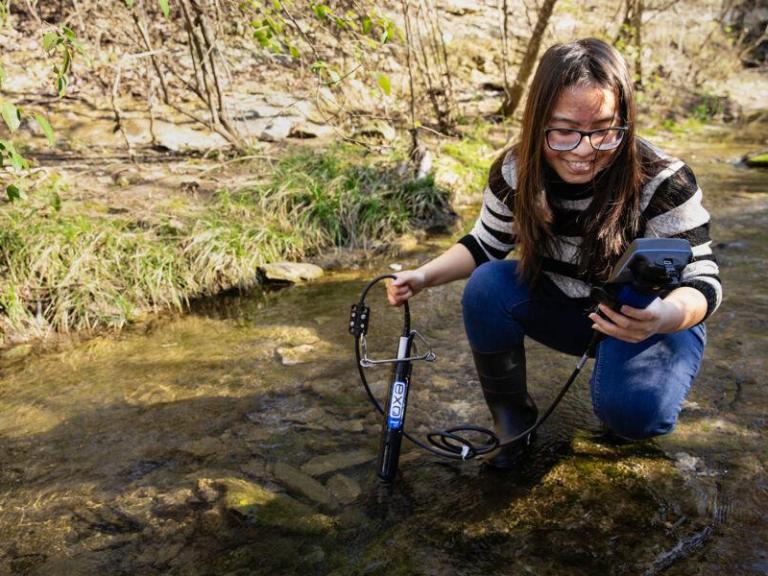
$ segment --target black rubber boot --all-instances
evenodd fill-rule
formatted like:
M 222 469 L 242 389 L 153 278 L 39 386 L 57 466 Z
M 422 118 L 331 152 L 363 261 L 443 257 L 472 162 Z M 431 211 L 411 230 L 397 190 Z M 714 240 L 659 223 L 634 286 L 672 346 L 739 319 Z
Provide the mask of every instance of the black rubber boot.
M 518 435 L 533 424 L 537 419 L 538 411 L 534 402 L 527 392 L 525 354 L 524 347 L 520 347 L 507 352 L 488 354 L 473 351 L 473 357 L 485 399 L 493 418 L 495 431 L 501 442 Z M 530 434 L 500 449 L 496 456 L 489 460 L 488 464 L 496 468 L 511 469 L 524 453 L 532 441 L 534 434 Z

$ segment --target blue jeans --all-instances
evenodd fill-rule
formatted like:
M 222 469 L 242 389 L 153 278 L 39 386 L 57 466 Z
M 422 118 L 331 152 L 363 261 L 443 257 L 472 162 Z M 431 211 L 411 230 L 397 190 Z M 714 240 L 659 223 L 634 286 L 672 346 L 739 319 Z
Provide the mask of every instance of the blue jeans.
M 683 401 L 700 366 L 706 341 L 706 329 L 703 324 L 671 334 L 657 334 L 636 345 L 607 336 L 599 345 L 590 384 L 595 415 L 616 434 L 629 439 L 642 439 L 670 432 L 675 426 Z M 554 350 L 579 356 L 584 353 L 594 332 L 591 328 L 592 322 L 587 316 L 595 306 L 589 299 L 569 299 L 544 275 L 534 291 L 517 276 L 517 261 L 504 260 L 484 263 L 475 270 L 466 285 L 462 301 L 465 327 L 471 348 L 479 353 L 496 353 L 522 346 L 525 335 Z

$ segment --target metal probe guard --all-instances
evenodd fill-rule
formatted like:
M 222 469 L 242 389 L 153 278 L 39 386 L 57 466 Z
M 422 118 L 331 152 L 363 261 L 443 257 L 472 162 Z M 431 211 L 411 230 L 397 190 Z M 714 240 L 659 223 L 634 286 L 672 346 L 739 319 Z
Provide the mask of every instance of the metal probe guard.
M 402 362 L 422 361 L 433 362 L 436 360 L 436 355 L 432 350 L 431 344 L 416 330 L 412 330 L 410 334 L 416 337 L 428 347 L 427 352 L 423 354 L 399 359 L 395 358 L 375 360 L 368 357 L 367 352 L 367 342 L 364 334 L 360 334 L 360 339 L 362 351 L 362 357 L 359 364 L 364 368 L 368 368 L 377 365 Z

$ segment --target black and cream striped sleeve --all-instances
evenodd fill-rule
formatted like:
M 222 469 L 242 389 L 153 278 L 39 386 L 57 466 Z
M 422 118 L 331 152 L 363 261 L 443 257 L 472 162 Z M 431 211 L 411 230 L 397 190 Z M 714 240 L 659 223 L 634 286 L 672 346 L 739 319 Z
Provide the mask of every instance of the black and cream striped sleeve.
M 709 234 L 710 214 L 702 204 L 702 192 L 691 169 L 687 165 L 682 164 L 668 177 L 659 183 L 643 213 L 646 223 L 646 237 L 657 237 L 681 238 L 689 241 L 693 252 L 693 260 L 682 272 L 682 285 L 691 287 L 700 291 L 706 298 L 708 307 L 705 319 L 711 315 L 719 306 L 722 300 L 722 288 L 717 261 L 712 249 L 712 242 Z
M 514 217 L 512 212 L 505 202 L 506 198 L 511 198 L 516 184 L 516 164 L 510 151 L 501 156 L 492 166 L 489 172 L 488 183 L 484 191 L 481 211 L 470 233 L 461 238 L 459 242 L 469 250 L 475 261 L 476 266 L 491 260 L 503 260 L 514 248 L 515 240 Z

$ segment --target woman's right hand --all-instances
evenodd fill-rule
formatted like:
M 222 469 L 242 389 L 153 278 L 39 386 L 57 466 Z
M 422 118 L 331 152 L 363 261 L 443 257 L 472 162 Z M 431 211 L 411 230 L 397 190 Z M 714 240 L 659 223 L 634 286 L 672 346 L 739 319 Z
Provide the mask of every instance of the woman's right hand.
M 396 273 L 396 279 L 388 281 L 386 285 L 387 297 L 390 304 L 394 306 L 400 306 L 408 299 L 422 291 L 426 286 L 426 276 L 424 272 L 420 270 L 409 270 Z

